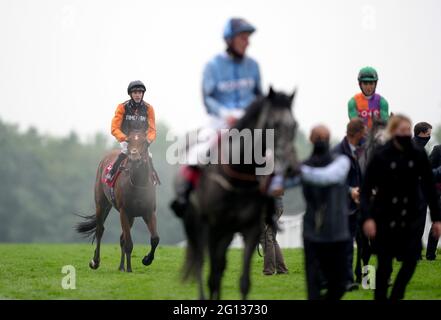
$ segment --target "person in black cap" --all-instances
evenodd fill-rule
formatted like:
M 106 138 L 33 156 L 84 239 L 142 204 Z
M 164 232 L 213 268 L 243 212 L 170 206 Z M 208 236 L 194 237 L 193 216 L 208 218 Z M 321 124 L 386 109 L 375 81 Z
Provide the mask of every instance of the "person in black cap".
M 130 99 L 118 105 L 111 123 L 111 132 L 120 144 L 121 148 L 121 152 L 113 164 L 111 170 L 106 174 L 105 179 L 109 184 L 113 178 L 123 160 L 127 157 L 128 147 L 127 136 L 131 130 L 144 130 L 147 138 L 147 142 L 149 146 L 156 138 L 156 132 L 155 115 L 153 106 L 143 100 L 146 88 L 143 82 L 138 80 L 136 80 L 129 83 L 127 90 Z M 154 177 L 155 184 L 159 184 L 159 178 L 154 168 L 152 168 Z

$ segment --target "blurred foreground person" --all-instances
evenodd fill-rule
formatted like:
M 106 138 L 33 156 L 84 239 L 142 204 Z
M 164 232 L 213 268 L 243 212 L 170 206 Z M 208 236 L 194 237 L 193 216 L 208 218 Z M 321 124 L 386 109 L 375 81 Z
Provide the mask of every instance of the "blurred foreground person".
M 394 283 L 389 299 L 395 300 L 404 299 L 405 290 L 416 268 L 417 262 L 421 254 L 421 236 L 419 231 L 425 220 L 420 209 L 419 211 L 420 188 L 430 208 L 434 236 L 438 237 L 441 233 L 441 216 L 436 193 L 434 178 L 428 158 L 424 150 L 412 143 L 411 137 L 412 133 L 410 119 L 401 115 L 394 115 L 389 121 L 387 131 L 390 141 L 377 149 L 368 165 L 362 186 L 360 197 L 363 229 L 367 237 L 373 241 L 373 248 L 377 256 L 376 286 L 375 295 L 376 300 L 388 300 L 388 281 L 392 272 L 393 258 L 403 262 Z
M 349 211 L 348 221 L 351 239 L 348 243 L 347 252 L 347 262 L 348 282 L 346 288 L 348 292 L 359 288 L 354 279 L 353 263 L 354 247 L 354 242 L 359 224 L 360 217 L 359 206 L 359 195 L 362 179 L 362 173 L 359 162 L 358 150 L 366 134 L 366 127 L 362 119 L 358 118 L 353 118 L 347 125 L 346 135 L 340 143 L 334 147 L 333 152 L 337 154 L 342 154 L 347 156 L 350 161 L 350 169 L 347 178 L 347 199 Z
M 177 198 L 172 201 L 171 208 L 178 217 L 182 216 L 188 204 L 189 196 L 194 187 L 194 181 L 198 180 L 200 172 L 198 167 L 201 163 L 201 159 L 205 158 L 210 146 L 217 141 L 217 135 L 220 130 L 229 128 L 244 115 L 246 109 L 257 97 L 262 95 L 260 70 L 257 61 L 246 54 L 250 41 L 250 36 L 256 31 L 255 27 L 242 18 L 230 18 L 224 28 L 223 36 L 226 46 L 226 51 L 218 54 L 209 61 L 204 68 L 202 88 L 204 104 L 209 118 L 207 126 L 198 133 L 198 142 L 190 147 L 187 161 L 188 165 L 182 167 L 181 174 L 185 178 L 177 190 Z
M 338 300 L 343 296 L 348 281 L 347 262 L 347 251 L 348 243 L 351 239 L 348 224 L 348 212 L 346 179 L 350 168 L 350 162 L 347 156 L 343 155 L 333 156 L 329 149 L 330 132 L 325 126 L 317 126 L 311 131 L 310 140 L 314 145 L 312 154 L 304 163 L 301 168 L 301 180 L 303 187 L 303 193 L 307 206 L 303 224 L 303 235 L 308 299 L 321 299 Z M 322 285 L 325 284 L 326 293 L 321 294 Z

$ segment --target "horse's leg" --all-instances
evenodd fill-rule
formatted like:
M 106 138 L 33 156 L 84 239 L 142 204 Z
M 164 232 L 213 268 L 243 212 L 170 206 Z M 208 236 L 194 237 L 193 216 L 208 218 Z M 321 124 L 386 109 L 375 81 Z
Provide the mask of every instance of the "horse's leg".
M 221 236 L 222 235 L 215 234 L 214 230 L 210 230 L 209 239 L 210 270 L 209 280 L 210 298 L 212 300 L 220 300 L 221 283 L 221 279 L 226 266 L 226 255 L 228 247 L 232 240 L 234 235 L 233 233 L 229 233 Z
M 197 284 L 198 282 L 199 300 L 205 300 L 204 285 L 202 273 L 202 265 L 197 268 L 199 268 L 198 271 L 196 278 Z
M 132 272 L 131 263 L 131 255 L 133 248 L 133 244 L 130 231 L 132 224 L 133 226 L 134 218 L 132 217 L 128 217 L 125 211 L 121 209 L 120 212 L 120 217 L 123 235 L 124 245 L 124 251 L 126 258 L 127 266 L 126 271 L 128 272 Z
M 160 239 L 157 232 L 157 219 L 156 214 L 157 213 L 153 212 L 150 217 L 150 219 L 147 218 L 147 216 L 143 216 L 143 219 L 147 226 L 151 236 L 150 242 L 151 244 L 151 248 L 149 253 L 142 259 L 142 263 L 146 266 L 150 265 L 153 261 L 156 248 L 158 246 Z
M 197 212 L 192 203 L 190 203 L 185 213 L 182 217 L 185 232 L 187 239 L 187 245 L 185 262 L 184 267 L 185 273 L 184 278 L 188 278 L 193 273 L 196 279 L 199 291 L 199 299 L 204 300 L 206 299 L 204 291 L 204 283 L 202 271 L 204 262 L 205 248 L 208 242 L 207 229 L 207 225 L 203 222 L 199 213 Z
M 107 199 L 104 193 L 101 182 L 97 179 L 95 189 L 95 195 L 96 217 L 96 226 L 95 235 L 97 242 L 96 248 L 95 250 L 93 259 L 89 263 L 90 268 L 95 269 L 99 268 L 100 262 L 100 250 L 101 240 L 105 229 L 104 226 L 105 221 L 112 207 L 111 203 Z
M 120 238 L 120 240 L 121 256 L 119 270 L 120 271 L 124 272 L 125 270 L 125 259 L 124 242 L 124 233 L 121 233 Z
M 104 226 L 105 219 L 106 219 L 109 212 L 110 212 L 111 206 L 102 209 L 102 211 L 100 215 L 97 214 L 97 225 L 95 234 L 97 243 L 93 258 L 90 262 L 89 266 L 93 269 L 97 269 L 99 267 L 100 261 L 100 250 L 101 240 L 105 229 Z
M 256 225 L 254 228 L 250 229 L 243 233 L 244 239 L 244 259 L 243 270 L 242 275 L 240 279 L 240 288 L 243 301 L 246 300 L 248 294 L 250 289 L 250 270 L 252 257 L 255 248 L 259 241 L 260 233 L 260 226 Z

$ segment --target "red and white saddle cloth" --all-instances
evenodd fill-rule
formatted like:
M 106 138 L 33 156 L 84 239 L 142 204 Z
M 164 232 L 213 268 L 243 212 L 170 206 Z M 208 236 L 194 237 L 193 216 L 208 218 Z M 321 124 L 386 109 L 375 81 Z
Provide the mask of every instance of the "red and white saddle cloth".
M 106 184 L 111 188 L 113 188 L 115 185 L 116 181 L 119 176 L 121 172 L 121 170 L 117 170 L 117 171 L 114 175 L 111 180 L 108 180 L 105 178 L 108 173 L 109 173 L 113 166 L 113 164 L 111 163 L 105 168 L 101 181 Z

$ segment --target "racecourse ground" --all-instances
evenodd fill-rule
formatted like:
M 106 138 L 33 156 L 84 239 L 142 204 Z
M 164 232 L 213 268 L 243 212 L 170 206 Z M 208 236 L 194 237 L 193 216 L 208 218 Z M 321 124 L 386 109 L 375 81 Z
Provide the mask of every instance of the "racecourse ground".
M 197 295 L 195 283 L 183 284 L 180 280 L 180 270 L 184 256 L 184 249 L 170 246 L 159 246 L 153 264 L 148 267 L 142 265 L 141 260 L 148 247 L 135 243 L 132 259 L 133 274 L 118 272 L 120 253 L 119 245 L 106 244 L 102 246 L 101 263 L 99 270 L 92 270 L 87 266 L 93 254 L 94 246 L 87 244 L 0 244 L 0 299 L 195 299 Z M 252 265 L 252 286 L 249 298 L 262 300 L 271 299 L 306 299 L 303 263 L 303 251 L 299 249 L 284 249 L 284 253 L 289 270 L 289 275 L 264 276 L 260 273 L 264 259 L 255 254 Z M 434 261 L 421 261 L 407 291 L 406 299 L 441 299 L 441 259 Z M 227 269 L 224 278 L 222 292 L 222 299 L 239 299 L 238 283 L 241 267 L 241 250 L 232 248 L 229 252 Z M 76 277 L 75 290 L 62 289 L 62 278 L 73 274 L 62 274 L 62 267 L 70 264 L 75 267 Z M 372 299 L 372 290 L 361 289 L 346 294 L 344 299 Z M 395 263 L 394 277 L 399 264 Z

